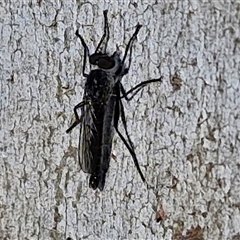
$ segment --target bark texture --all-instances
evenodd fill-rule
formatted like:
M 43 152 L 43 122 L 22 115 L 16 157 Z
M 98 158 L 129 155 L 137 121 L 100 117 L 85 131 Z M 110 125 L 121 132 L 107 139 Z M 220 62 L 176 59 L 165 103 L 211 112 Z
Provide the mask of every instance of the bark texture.
M 68 239 L 146 239 L 240 239 L 240 109 L 240 1 L 171 1 L 98 1 L 2 0 L 0 4 L 0 144 L 0 239 Z M 114 52 L 117 43 L 123 51 L 138 22 L 143 24 L 133 50 L 132 66 L 129 73 L 122 81 L 127 90 L 141 81 L 163 75 L 163 82 L 149 85 L 130 102 L 125 104 L 129 132 L 135 147 L 141 168 L 149 184 L 149 188 L 142 183 L 127 149 L 116 135 L 112 151 L 118 159 L 111 161 L 104 192 L 95 192 L 88 188 L 88 176 L 80 170 L 77 158 L 78 134 L 77 128 L 69 135 L 64 132 L 70 125 L 73 107 L 82 99 L 84 83 L 82 72 L 83 49 L 75 34 L 77 27 L 93 52 L 103 32 L 103 9 L 109 9 L 110 34 L 109 53 Z

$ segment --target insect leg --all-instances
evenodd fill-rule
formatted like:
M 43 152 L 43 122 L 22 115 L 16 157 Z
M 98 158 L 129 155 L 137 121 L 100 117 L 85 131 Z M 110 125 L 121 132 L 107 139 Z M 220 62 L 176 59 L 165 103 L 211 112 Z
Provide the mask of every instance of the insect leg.
M 76 121 L 75 119 L 75 121 L 66 131 L 66 133 L 68 133 L 81 122 L 81 118 L 79 116 L 77 112 L 77 109 L 81 108 L 87 103 L 84 101 L 82 102 L 81 102 L 74 107 L 74 112 Z
M 87 60 L 87 56 L 89 56 L 89 50 L 83 38 L 79 33 L 77 29 L 76 32 L 77 33 L 75 33 L 77 37 L 79 37 L 84 48 L 84 53 L 83 68 L 83 75 L 84 77 L 88 77 L 88 74 L 85 73 L 86 62 Z
M 122 62 L 123 65 L 125 61 L 129 50 L 130 48 L 130 53 L 128 66 L 127 69 L 129 69 L 131 64 L 132 53 L 132 49 L 133 43 L 136 39 L 137 35 L 139 31 L 142 26 L 143 25 L 138 24 L 134 33 L 130 39 L 127 45 L 124 56 Z
M 108 10 L 104 10 L 103 12 L 104 16 L 104 33 L 95 51 L 95 55 L 98 52 L 106 36 L 107 39 L 103 50 L 103 53 L 106 53 L 107 44 L 109 40 L 109 29 L 108 20 L 107 16 Z
M 145 81 L 144 81 L 138 84 L 137 85 L 126 92 L 122 85 L 123 84 L 120 84 L 121 88 L 122 95 L 121 98 L 125 98 L 128 102 L 129 101 L 143 88 L 147 85 L 151 83 L 157 82 L 161 82 L 162 78 L 163 77 L 161 77 L 157 79 L 153 79 Z M 131 92 L 132 94 L 129 98 L 128 96 Z
M 128 133 L 127 128 L 126 122 L 125 115 L 123 107 L 121 100 L 122 99 L 119 99 L 116 104 L 115 111 L 114 122 L 114 126 L 116 130 L 116 131 L 123 142 L 129 151 L 133 159 L 135 165 L 140 175 L 143 182 L 145 182 L 145 179 L 139 165 L 134 149 L 133 145 L 131 141 Z M 125 131 L 127 136 L 128 142 L 127 141 L 120 132 L 118 128 L 118 125 L 119 117 L 121 114 L 121 117 Z

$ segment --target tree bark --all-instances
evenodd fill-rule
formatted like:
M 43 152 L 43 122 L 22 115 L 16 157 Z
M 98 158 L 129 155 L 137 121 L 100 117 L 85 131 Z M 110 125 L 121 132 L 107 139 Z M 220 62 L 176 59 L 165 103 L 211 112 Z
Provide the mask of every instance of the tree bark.
M 121 1 L 112 2 L 106 1 L 21 1 L 13 0 L 0 2 L 0 85 L 1 89 L 0 100 L 1 117 L 0 124 L 0 239 L 92 239 L 240 239 L 240 203 L 239 199 L 240 185 L 240 119 L 239 103 L 240 45 L 239 27 L 240 21 L 240 2 L 210 1 Z M 70 125 L 74 106 L 82 100 L 85 79 L 82 74 L 83 48 L 75 35 L 76 28 L 83 35 L 92 53 L 103 33 L 103 9 L 108 9 L 110 30 L 109 53 L 113 53 L 118 45 L 123 52 L 126 45 L 138 22 L 143 26 L 134 45 L 131 70 L 121 81 L 127 90 L 142 81 L 162 76 L 162 83 L 155 83 L 146 87 L 129 102 L 124 102 L 129 133 L 134 144 L 141 168 L 149 185 L 143 184 L 128 151 L 117 135 L 114 139 L 113 150 L 116 160 L 111 161 L 104 192 L 94 191 L 88 187 L 89 176 L 81 171 L 78 162 L 77 153 L 79 129 L 74 129 L 71 134 L 64 133 Z

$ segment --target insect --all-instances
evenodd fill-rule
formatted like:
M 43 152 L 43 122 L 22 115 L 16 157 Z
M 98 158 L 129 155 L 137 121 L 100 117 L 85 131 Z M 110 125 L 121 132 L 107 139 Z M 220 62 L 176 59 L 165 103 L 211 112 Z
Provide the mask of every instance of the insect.
M 103 11 L 104 19 L 104 33 L 94 53 L 90 55 L 89 50 L 82 36 L 76 30 L 76 36 L 79 38 L 84 49 L 83 68 L 83 75 L 86 79 L 83 98 L 83 101 L 76 105 L 74 109 L 75 120 L 71 126 L 65 131 L 68 133 L 80 123 L 80 130 L 78 152 L 78 156 L 81 169 L 85 172 L 91 174 L 89 181 L 89 187 L 93 189 L 97 189 L 103 190 L 105 183 L 105 179 L 109 166 L 112 149 L 112 144 L 114 131 L 116 131 L 130 153 L 143 182 L 146 182 L 141 170 L 135 153 L 133 144 L 128 134 L 127 127 L 122 99 L 130 101 L 134 96 L 138 92 L 145 86 L 150 83 L 161 81 L 161 78 L 148 80 L 140 83 L 128 91 L 125 90 L 121 82 L 123 76 L 127 74 L 131 64 L 132 50 L 133 44 L 142 25 L 138 24 L 134 32 L 127 45 L 123 58 L 120 57 L 121 53 L 118 49 L 111 55 L 106 52 L 109 38 L 109 27 L 108 23 L 107 10 Z M 85 71 L 87 57 L 90 64 L 98 68 L 91 71 L 88 75 Z M 119 119 L 121 119 L 126 137 L 119 131 L 118 126 Z M 127 66 L 124 64 L 129 52 L 129 58 Z M 79 117 L 78 109 L 82 110 Z

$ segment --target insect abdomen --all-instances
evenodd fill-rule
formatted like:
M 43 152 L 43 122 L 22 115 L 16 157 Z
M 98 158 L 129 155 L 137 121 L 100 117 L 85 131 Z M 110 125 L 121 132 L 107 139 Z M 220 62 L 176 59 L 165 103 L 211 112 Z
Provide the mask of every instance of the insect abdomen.
M 109 167 L 110 156 L 112 147 L 113 125 L 113 119 L 115 104 L 116 100 L 114 95 L 109 91 L 113 89 L 111 85 L 113 79 L 107 75 L 104 71 L 100 70 L 93 70 L 90 74 L 87 81 L 85 90 L 87 95 L 91 98 L 91 103 L 93 107 L 94 111 L 94 124 L 95 128 L 92 133 L 92 138 L 90 146 L 90 151 L 92 155 L 92 175 L 90 178 L 89 186 L 95 189 L 97 187 L 102 191 L 105 183 L 105 176 L 107 171 Z

